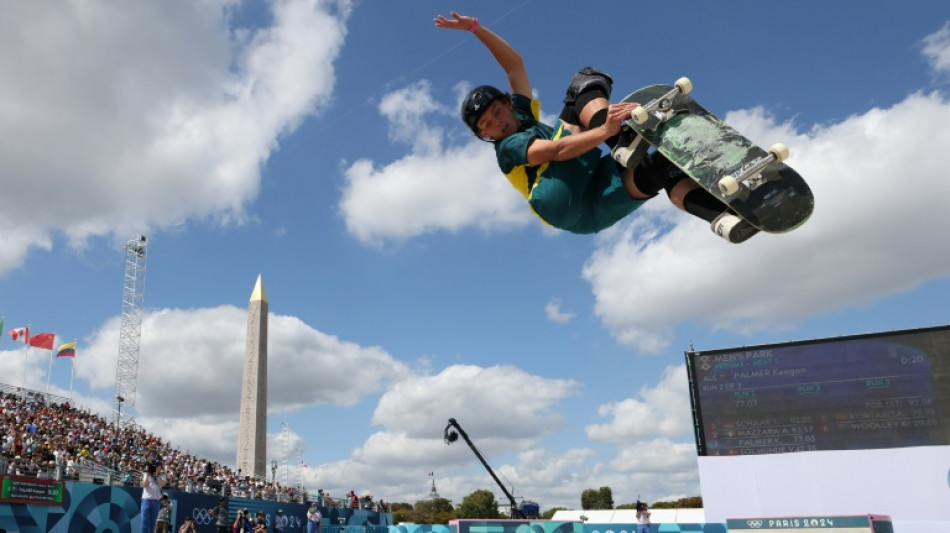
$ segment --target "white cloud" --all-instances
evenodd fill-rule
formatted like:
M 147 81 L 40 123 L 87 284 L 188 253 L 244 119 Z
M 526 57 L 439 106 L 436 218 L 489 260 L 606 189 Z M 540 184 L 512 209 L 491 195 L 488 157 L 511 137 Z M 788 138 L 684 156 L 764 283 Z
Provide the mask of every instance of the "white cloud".
M 614 456 L 598 463 L 596 467 L 600 476 L 609 481 L 615 496 L 615 503 L 630 503 L 641 494 L 668 500 L 697 495 L 699 491 L 696 464 L 697 451 L 693 437 L 686 365 L 668 366 L 655 386 L 641 388 L 637 397 L 602 405 L 598 410 L 599 417 L 610 417 L 605 424 L 592 424 L 585 427 L 585 433 L 592 442 L 602 442 L 616 445 Z
M 888 109 L 875 109 L 838 123 L 798 134 L 792 124 L 778 124 L 760 108 L 727 114 L 726 120 L 761 145 L 784 139 L 793 152 L 788 162 L 806 178 L 816 195 L 815 213 L 804 226 L 786 235 L 760 234 L 742 245 L 731 245 L 712 236 L 706 224 L 661 205 L 638 214 L 598 237 L 598 246 L 583 270 L 596 298 L 595 311 L 619 341 L 647 353 L 659 353 L 668 346 L 676 323 L 695 321 L 740 332 L 787 328 L 798 320 L 910 289 L 950 274 L 950 256 L 941 231 L 950 221 L 943 199 L 950 194 L 945 170 L 950 164 L 950 131 L 941 125 L 950 119 L 950 105 L 942 95 L 917 93 Z M 655 231 L 673 222 L 665 234 Z
M 8 321 L 2 334 L 7 337 L 3 341 L 4 350 L 0 351 L 0 374 L 3 384 L 13 387 L 23 387 L 29 390 L 47 392 L 47 378 L 50 367 L 50 352 L 34 347 L 27 348 L 25 344 L 18 342 L 11 342 L 7 332 L 11 325 Z M 78 404 L 98 412 L 107 413 L 111 411 L 111 405 L 100 399 L 73 392 L 72 396 Z M 57 358 L 53 357 L 53 374 L 65 373 L 68 377 L 68 367 L 75 361 L 68 358 Z M 56 384 L 56 380 L 51 380 L 49 390 L 50 394 L 64 398 L 68 398 L 72 395 L 69 390 Z M 64 340 L 58 337 L 53 346 L 58 347 Z M 32 335 L 41 332 L 32 330 Z
M 505 365 L 486 368 L 463 365 L 454 365 L 433 376 L 416 376 L 397 383 L 382 396 L 373 417 L 373 423 L 384 425 L 392 431 L 404 432 L 412 437 L 433 435 L 435 429 L 442 430 L 450 418 L 457 418 L 458 422 L 481 440 L 535 438 L 557 428 L 562 421 L 555 408 L 558 402 L 576 392 L 577 383 L 570 380 L 547 379 L 531 375 L 516 367 Z
M 690 434 L 692 427 L 687 375 L 685 365 L 666 367 L 660 382 L 653 388 L 642 388 L 638 398 L 629 398 L 619 402 L 602 405 L 598 411 L 599 416 L 612 418 L 605 424 L 597 424 L 586 426 L 585 431 L 589 439 L 596 442 L 622 443 L 653 436 L 670 437 L 680 437 Z
M 605 469 L 614 477 L 611 481 L 616 503 L 630 503 L 642 494 L 644 498 L 651 498 L 655 501 L 673 501 L 681 498 L 700 495 L 697 465 L 697 453 L 695 443 L 691 441 L 674 441 L 658 437 L 657 439 L 636 441 L 621 447 L 616 457 L 605 465 Z
M 385 427 L 344 460 L 322 465 L 307 472 L 313 487 L 339 487 L 354 480 L 372 481 L 375 486 L 385 486 L 387 492 L 420 499 L 428 493 L 424 472 L 439 471 L 439 490 L 448 495 L 467 494 L 478 488 L 495 487 L 486 473 L 472 478 L 463 472 L 485 472 L 461 438 L 449 447 L 442 441 L 448 418 L 455 418 L 490 463 L 515 451 L 536 449 L 544 437 L 560 430 L 563 422 L 556 409 L 559 403 L 576 392 L 577 382 L 543 378 L 511 366 L 480 367 L 455 364 L 432 376 L 412 376 L 392 386 L 382 395 L 373 417 L 373 423 Z M 497 471 L 520 485 L 527 483 L 523 478 L 530 471 L 502 464 Z M 564 460 L 555 456 L 549 459 L 552 463 Z
M 668 367 L 657 386 L 642 389 L 639 399 L 602 406 L 600 415 L 614 418 L 605 427 L 589 426 L 590 440 L 616 444 L 616 453 L 606 457 L 587 447 L 550 448 L 550 441 L 558 441 L 564 422 L 557 413 L 557 405 L 574 393 L 578 385 L 572 381 L 541 378 L 509 366 L 485 368 L 455 365 L 433 376 L 414 376 L 392 386 L 380 400 L 372 422 L 386 428 L 374 434 L 347 458 L 306 470 L 307 485 L 340 492 L 371 485 L 384 497 L 397 493 L 404 501 L 413 502 L 426 497 L 431 487 L 427 472 L 435 471 L 439 494 L 456 501 L 478 489 L 490 489 L 503 504 L 506 499 L 462 439 L 447 447 L 442 439 L 447 418 L 455 417 L 504 484 L 519 497 L 538 500 L 546 508 L 554 506 L 579 507 L 579 496 L 585 489 L 611 486 L 617 503 L 632 503 L 640 491 L 677 498 L 699 494 L 694 445 L 691 438 L 684 366 Z M 637 404 L 644 417 L 629 425 L 630 403 Z M 675 436 L 686 442 L 672 441 Z
M 588 464 L 596 458 L 596 452 L 587 448 L 578 448 L 555 452 L 538 447 L 520 451 L 511 463 L 498 464 L 494 469 L 497 475 L 518 500 L 522 498 L 537 501 L 544 510 L 554 506 L 579 507 L 581 493 L 586 489 L 602 486 L 600 474 Z M 485 489 L 492 491 L 501 505 L 507 505 L 507 499 L 485 470 L 475 463 L 469 475 L 450 476 L 443 484 L 447 494 L 459 495 L 456 501 L 476 490 Z M 469 461 L 474 459 L 469 453 Z
M 148 429 L 153 435 L 157 435 L 176 449 L 202 457 L 218 461 L 224 464 L 234 464 L 237 456 L 235 443 L 238 442 L 239 430 L 239 424 L 237 420 L 216 420 L 212 417 L 190 418 L 168 418 L 138 417 L 135 422 Z M 275 450 L 268 441 L 268 449 Z
M 430 83 L 423 80 L 412 85 L 385 95 L 382 99 L 379 106 L 380 113 L 389 120 L 389 135 L 392 140 L 411 143 L 414 152 L 422 154 L 437 154 L 441 148 L 443 133 L 443 129 L 432 125 L 424 120 L 425 115 L 429 113 L 447 113 L 446 109 L 431 98 Z
M 557 323 L 567 323 L 574 319 L 576 315 L 574 313 L 563 311 L 561 307 L 563 303 L 559 298 L 552 298 L 545 306 L 545 313 L 548 319 Z
M 239 423 L 236 419 L 206 416 L 197 418 L 173 418 L 139 417 L 135 421 L 176 449 L 188 453 L 218 461 L 224 464 L 233 465 L 237 454 L 235 445 L 239 436 Z M 287 473 L 295 470 L 298 464 L 295 450 L 306 450 L 305 441 L 299 434 L 289 430 L 267 434 L 266 450 L 269 450 L 268 459 L 278 460 L 278 480 L 285 478 Z M 268 479 L 272 475 L 267 464 Z
M 938 31 L 924 38 L 922 51 L 924 55 L 931 63 L 933 70 L 940 72 L 950 72 L 950 22 L 948 22 Z
M 214 218 L 221 222 L 242 221 L 244 205 L 256 195 L 260 185 L 260 167 L 277 146 L 279 137 L 290 132 L 330 94 L 335 80 L 333 63 L 342 45 L 349 1 L 288 0 L 272 3 L 273 26 L 252 30 L 228 29 L 233 0 L 194 2 L 171 0 L 162 2 L 123 4 L 82 3 L 65 6 L 28 1 L 10 5 L 0 23 L 0 69 L 5 75 L 0 91 L 0 157 L 4 162 L 0 210 L 0 274 L 18 266 L 32 247 L 49 248 L 51 233 L 64 232 L 76 246 L 90 236 L 177 225 L 188 219 Z
M 410 143 L 414 150 L 403 158 L 380 167 L 368 159 L 361 159 L 348 166 L 344 172 L 346 178 L 340 208 L 349 232 L 365 243 L 377 245 L 392 241 L 398 241 L 437 231 L 456 231 L 467 228 L 476 228 L 486 231 L 504 231 L 538 222 L 526 207 L 524 198 L 503 179 L 499 179 L 494 153 L 489 145 L 472 137 L 461 145 L 443 149 L 445 132 L 427 122 L 426 114 L 443 111 L 443 106 L 427 103 L 433 101 L 428 83 L 422 82 L 385 96 L 380 110 L 390 121 L 391 136 L 400 141 Z M 406 137 L 406 132 L 419 132 L 414 136 Z
M 618 454 L 610 463 L 610 467 L 615 468 L 619 471 L 634 473 L 648 479 L 653 478 L 649 483 L 654 486 L 660 477 L 676 472 L 688 472 L 696 468 L 697 449 L 694 442 L 675 442 L 668 439 L 657 439 L 636 441 L 623 447 Z M 698 480 L 697 472 L 691 472 L 689 477 L 694 481 Z
M 229 306 L 190 310 L 160 310 L 146 314 L 143 320 L 135 407 L 138 421 L 153 431 L 158 429 L 176 444 L 216 459 L 234 461 L 229 453 L 222 457 L 221 451 L 233 452 L 233 440 L 219 436 L 236 436 L 245 347 L 247 310 Z M 295 317 L 270 314 L 268 329 L 268 411 L 275 414 L 320 405 L 352 406 L 367 395 L 380 393 L 392 381 L 402 380 L 408 373 L 407 367 L 380 348 L 359 346 L 313 329 Z M 109 389 L 114 385 L 115 372 L 102 370 L 116 368 L 119 319 L 115 318 L 105 323 L 88 341 L 79 343 L 81 354 L 76 359 L 76 380 L 87 380 L 92 388 Z

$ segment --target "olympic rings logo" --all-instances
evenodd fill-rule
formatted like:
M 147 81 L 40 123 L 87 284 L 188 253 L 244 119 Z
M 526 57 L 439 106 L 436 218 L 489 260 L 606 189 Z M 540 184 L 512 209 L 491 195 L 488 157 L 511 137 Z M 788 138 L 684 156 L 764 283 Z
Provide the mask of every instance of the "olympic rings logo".
M 209 509 L 199 508 L 195 508 L 192 512 L 192 517 L 195 521 L 196 525 L 208 525 L 213 522 L 214 518 L 210 513 Z

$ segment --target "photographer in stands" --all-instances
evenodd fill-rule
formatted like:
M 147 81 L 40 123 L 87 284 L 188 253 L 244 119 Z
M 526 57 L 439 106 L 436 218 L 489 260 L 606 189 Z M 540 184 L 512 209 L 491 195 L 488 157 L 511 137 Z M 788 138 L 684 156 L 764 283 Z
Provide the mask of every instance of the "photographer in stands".
M 246 508 L 239 510 L 231 531 L 237 533 L 253 533 L 253 530 L 250 518 L 250 511 Z
M 197 533 L 197 532 L 194 520 L 192 517 L 186 517 L 184 522 L 180 528 L 179 527 L 178 533 Z
M 165 477 L 161 473 L 162 465 L 153 463 L 147 466 L 143 476 L 142 483 L 143 490 L 141 508 L 141 533 L 153 533 L 155 529 L 162 491 L 165 484 Z
M 638 523 L 637 529 L 637 533 L 650 533 L 651 531 L 650 512 L 646 503 L 638 500 L 636 504 L 636 515 Z

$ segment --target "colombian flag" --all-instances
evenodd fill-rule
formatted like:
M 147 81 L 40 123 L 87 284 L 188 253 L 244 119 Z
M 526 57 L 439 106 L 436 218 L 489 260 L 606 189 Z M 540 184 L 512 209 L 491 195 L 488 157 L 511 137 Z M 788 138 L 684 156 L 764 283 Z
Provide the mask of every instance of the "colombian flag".
M 56 357 L 75 357 L 76 342 L 62 344 L 57 350 Z

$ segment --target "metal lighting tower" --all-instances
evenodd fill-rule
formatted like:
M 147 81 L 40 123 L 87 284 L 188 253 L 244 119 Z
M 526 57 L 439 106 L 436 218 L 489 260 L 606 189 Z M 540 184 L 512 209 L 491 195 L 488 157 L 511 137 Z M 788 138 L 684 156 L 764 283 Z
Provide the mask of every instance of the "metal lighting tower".
M 140 235 L 135 239 L 128 241 L 125 246 L 126 260 L 118 354 L 116 369 L 115 388 L 115 407 L 117 426 L 134 425 L 138 362 L 139 357 L 146 268 L 147 242 L 145 235 Z
M 282 422 L 281 441 L 282 439 L 283 469 L 282 475 L 283 487 L 290 487 L 290 451 L 291 431 L 288 422 Z

